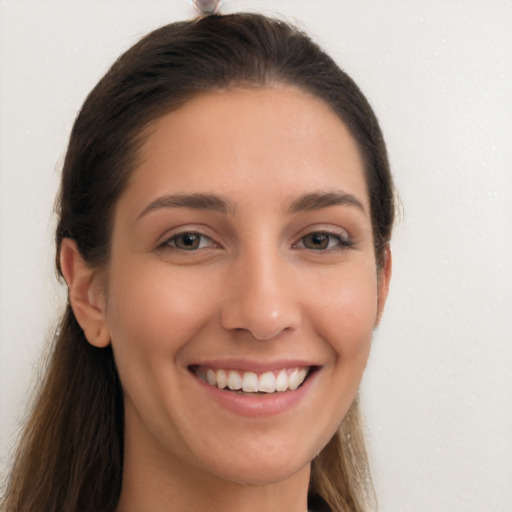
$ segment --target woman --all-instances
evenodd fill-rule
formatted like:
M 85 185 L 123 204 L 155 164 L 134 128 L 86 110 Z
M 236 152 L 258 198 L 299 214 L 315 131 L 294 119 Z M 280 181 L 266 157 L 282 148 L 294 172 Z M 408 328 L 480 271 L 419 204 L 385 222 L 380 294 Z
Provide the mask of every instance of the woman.
M 394 215 L 393 189 L 383 138 L 374 113 L 353 81 L 306 36 L 282 22 L 251 14 L 236 14 L 168 25 L 149 34 L 122 56 L 89 95 L 75 123 L 63 168 L 57 232 L 57 267 L 69 288 L 69 303 L 58 333 L 44 385 L 22 438 L 2 508 L 11 511 L 175 511 L 210 510 L 365 511 L 371 506 L 372 492 L 356 396 L 376 325 L 384 308 L 391 272 L 389 243 Z

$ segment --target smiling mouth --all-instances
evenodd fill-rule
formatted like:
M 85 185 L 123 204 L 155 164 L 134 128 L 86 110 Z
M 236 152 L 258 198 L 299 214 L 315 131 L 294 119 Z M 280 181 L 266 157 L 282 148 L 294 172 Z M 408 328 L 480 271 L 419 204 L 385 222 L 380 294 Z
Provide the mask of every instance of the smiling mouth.
M 316 368 L 314 367 L 296 367 L 258 373 L 250 371 L 219 369 L 214 369 L 204 366 L 192 365 L 188 369 L 204 382 L 213 387 L 224 390 L 247 394 L 259 394 L 266 395 L 270 394 L 296 390 L 300 387 Z

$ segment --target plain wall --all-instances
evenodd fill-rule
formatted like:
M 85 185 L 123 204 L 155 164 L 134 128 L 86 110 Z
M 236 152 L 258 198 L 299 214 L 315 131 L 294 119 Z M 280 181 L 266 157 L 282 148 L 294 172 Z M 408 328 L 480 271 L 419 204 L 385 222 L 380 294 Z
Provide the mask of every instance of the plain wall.
M 512 2 L 508 0 L 380 0 L 296 0 L 224 0 L 223 11 L 252 10 L 283 14 L 300 22 L 359 84 L 375 108 L 387 141 L 391 163 L 405 213 L 393 239 L 394 274 L 387 309 L 376 335 L 361 394 L 368 427 L 369 448 L 381 512 L 512 512 L 512 330 L 510 321 L 512 301 L 512 142 Z M 128 0 L 0 0 L 0 473 L 5 473 L 8 451 L 23 414 L 41 356 L 65 296 L 53 273 L 52 231 L 55 220 L 51 213 L 67 138 L 75 116 L 85 96 L 116 57 L 149 30 L 171 21 L 192 17 L 195 13 L 187 0 L 132 1 Z

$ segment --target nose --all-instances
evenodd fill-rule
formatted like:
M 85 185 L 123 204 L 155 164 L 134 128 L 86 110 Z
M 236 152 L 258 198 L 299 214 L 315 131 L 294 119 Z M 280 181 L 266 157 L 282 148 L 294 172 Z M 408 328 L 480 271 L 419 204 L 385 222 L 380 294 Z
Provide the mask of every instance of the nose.
M 226 293 L 221 315 L 222 326 L 227 330 L 249 332 L 255 340 L 264 341 L 270 340 L 285 332 L 291 332 L 297 329 L 301 322 L 301 311 L 296 292 L 296 282 L 293 278 L 293 272 L 288 268 L 290 264 L 276 251 L 257 250 L 256 253 L 241 259 L 229 274 Z

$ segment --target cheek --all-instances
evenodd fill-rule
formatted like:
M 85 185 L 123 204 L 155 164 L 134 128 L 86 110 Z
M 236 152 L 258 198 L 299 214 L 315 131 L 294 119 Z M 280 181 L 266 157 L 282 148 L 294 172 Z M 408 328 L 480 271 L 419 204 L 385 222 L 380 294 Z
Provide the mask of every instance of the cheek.
M 340 271 L 327 282 L 323 293 L 318 295 L 317 300 L 320 305 L 316 326 L 319 333 L 327 340 L 336 354 L 346 362 L 355 358 L 366 359 L 377 317 L 377 281 L 375 271 L 372 265 L 361 265 L 359 268 L 355 266 L 351 267 L 350 271 Z
M 109 290 L 108 319 L 113 346 L 119 359 L 125 359 L 124 354 L 157 361 L 161 357 L 174 360 L 182 347 L 199 331 L 212 315 L 211 304 L 200 276 L 190 280 L 190 273 L 185 277 L 178 272 L 170 273 L 162 264 L 146 268 L 138 265 L 136 273 L 125 268 L 118 271 L 116 276 L 123 276 L 122 280 L 113 275 L 111 281 L 113 285 Z

